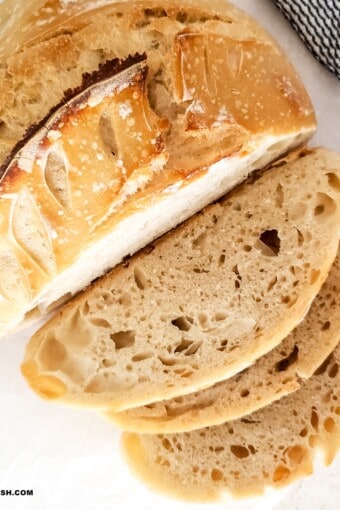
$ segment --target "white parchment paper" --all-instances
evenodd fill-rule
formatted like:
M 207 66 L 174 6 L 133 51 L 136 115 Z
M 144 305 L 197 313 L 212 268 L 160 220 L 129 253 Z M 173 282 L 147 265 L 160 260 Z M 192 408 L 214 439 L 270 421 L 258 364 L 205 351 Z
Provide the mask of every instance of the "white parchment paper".
M 318 465 L 314 475 L 284 491 L 270 493 L 260 499 L 233 504 L 216 505 L 193 505 L 170 500 L 150 492 L 130 474 L 121 457 L 119 446 L 119 431 L 90 412 L 63 407 L 42 401 L 28 389 L 19 371 L 25 344 L 32 333 L 32 328 L 0 341 L 0 489 L 34 489 L 34 496 L 0 496 L 0 510 L 111 510 L 116 509 L 161 510 L 211 510 L 215 509 L 242 510 L 323 510 L 338 510 L 340 498 L 340 461 L 339 457 L 328 469 Z M 313 141 L 315 145 L 323 145 L 340 151 L 340 83 L 312 57 L 282 15 L 269 0 L 234 0 L 236 4 L 245 9 L 257 19 L 272 33 L 289 55 L 303 79 L 315 105 L 319 123 L 319 130 Z

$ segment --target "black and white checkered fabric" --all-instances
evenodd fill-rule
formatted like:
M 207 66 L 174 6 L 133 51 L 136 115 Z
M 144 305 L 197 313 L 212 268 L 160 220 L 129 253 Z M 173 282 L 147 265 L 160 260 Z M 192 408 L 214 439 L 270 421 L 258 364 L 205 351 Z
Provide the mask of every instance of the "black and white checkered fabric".
M 318 60 L 323 64 L 340 79 L 340 0 L 275 0 L 275 2 L 304 42 Z

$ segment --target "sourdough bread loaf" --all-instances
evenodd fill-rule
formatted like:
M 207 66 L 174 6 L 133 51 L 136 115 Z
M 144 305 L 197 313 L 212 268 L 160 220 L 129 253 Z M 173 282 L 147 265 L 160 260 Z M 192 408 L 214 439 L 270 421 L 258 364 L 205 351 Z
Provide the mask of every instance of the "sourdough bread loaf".
M 291 483 L 295 480 L 312 473 L 316 449 L 322 449 L 326 463 L 330 463 L 340 448 L 340 409 L 339 405 L 340 385 L 340 346 L 333 353 L 313 376 L 296 392 L 244 418 L 218 426 L 202 429 L 188 433 L 163 435 L 141 435 L 126 433 L 123 439 L 125 456 L 133 472 L 149 486 L 171 496 L 200 502 L 221 499 L 227 493 L 231 493 L 235 496 L 245 496 L 263 493 L 267 486 L 279 488 Z
M 44 311 L 55 307 L 122 260 L 222 195 L 252 172 L 309 138 L 315 129 L 315 118 L 310 100 L 294 69 L 272 38 L 244 13 L 226 2 L 140 0 L 125 2 L 101 2 L 101 7 L 93 10 L 94 2 L 52 2 L 27 2 L 22 10 L 15 8 L 2 29 L 3 46 L 0 73 L 0 155 L 3 164 L 0 173 L 0 266 L 4 268 L 0 290 L 0 334 L 10 330 L 32 309 L 38 306 Z M 0 8 L 6 12 L 6 1 Z
M 22 371 L 31 387 L 44 397 L 74 404 L 120 411 L 200 390 L 235 375 L 280 343 L 303 318 L 326 278 L 337 253 L 340 233 L 339 181 L 340 177 L 340 156 L 325 149 L 295 151 L 287 160 L 281 160 L 256 179 L 251 179 L 219 201 L 125 262 L 73 300 L 32 337 L 27 347 Z
M 277 347 L 246 370 L 235 376 L 210 388 L 191 394 L 129 410 L 122 413 L 106 412 L 104 416 L 125 430 L 142 433 L 168 433 L 188 431 L 219 424 L 247 415 L 298 389 L 303 381 L 311 376 L 337 346 L 340 341 L 340 256 L 339 251 L 337 257 L 326 281 L 303 322 Z M 294 273 L 297 279 L 299 271 L 294 267 Z M 277 277 L 274 277 L 273 286 L 278 284 Z

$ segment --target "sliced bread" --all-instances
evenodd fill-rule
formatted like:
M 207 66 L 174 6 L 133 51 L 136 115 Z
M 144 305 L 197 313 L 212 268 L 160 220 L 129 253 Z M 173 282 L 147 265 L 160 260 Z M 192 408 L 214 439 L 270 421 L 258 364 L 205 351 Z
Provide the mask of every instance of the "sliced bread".
M 106 412 L 104 416 L 126 430 L 147 433 L 170 433 L 187 431 L 223 423 L 249 414 L 298 389 L 302 381 L 310 377 L 336 347 L 340 341 L 340 255 L 339 251 L 336 260 L 326 281 L 303 322 L 278 346 L 247 369 L 234 377 L 199 392 L 129 410 L 122 413 Z
M 119 411 L 203 389 L 238 373 L 280 343 L 303 318 L 326 278 L 337 253 L 340 231 L 340 156 L 325 149 L 297 151 L 255 179 L 249 181 L 115 269 L 73 300 L 32 337 L 27 347 L 22 371 L 30 386 L 43 397 L 73 404 Z
M 313 461 L 316 447 L 322 448 L 327 463 L 331 462 L 340 446 L 340 408 L 339 404 L 340 388 L 340 345 L 315 374 L 300 390 L 245 418 L 214 427 L 199 430 L 188 433 L 168 435 L 139 435 L 128 433 L 124 434 L 123 443 L 127 460 L 133 471 L 151 487 L 176 497 L 203 502 L 209 500 L 221 499 L 226 492 L 239 496 L 263 493 L 265 486 L 282 487 L 313 471 Z
M 122 2 L 56 2 L 26 0 L 15 8 L 0 7 L 8 19 L 3 29 L 0 48 L 0 258 L 3 280 L 0 285 L 0 336 L 10 331 L 35 307 L 45 312 L 56 307 L 123 260 L 220 197 L 245 179 L 254 170 L 261 168 L 310 138 L 316 127 L 314 111 L 307 93 L 295 70 L 273 39 L 250 17 L 226 1 L 178 0 L 134 0 Z

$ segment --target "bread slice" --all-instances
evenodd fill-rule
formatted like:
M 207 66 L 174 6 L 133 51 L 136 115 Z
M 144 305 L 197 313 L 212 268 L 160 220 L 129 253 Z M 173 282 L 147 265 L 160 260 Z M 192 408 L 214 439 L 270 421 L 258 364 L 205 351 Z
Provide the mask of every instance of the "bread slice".
M 42 396 L 66 402 L 93 407 L 108 407 L 120 411 L 199 390 L 233 376 L 280 343 L 303 318 L 326 278 L 337 253 L 340 231 L 339 183 L 340 175 L 340 155 L 324 149 L 298 151 L 265 172 L 256 180 L 251 180 L 127 261 L 73 300 L 33 336 L 27 347 L 22 370 L 30 386 Z
M 305 319 L 289 336 L 274 349 L 246 370 L 237 375 L 210 388 L 191 394 L 129 410 L 122 413 L 106 412 L 104 416 L 125 430 L 143 433 L 169 433 L 187 431 L 223 423 L 249 414 L 298 389 L 303 381 L 311 376 L 336 347 L 340 341 L 340 251 L 328 277 Z
M 309 475 L 313 470 L 313 461 L 316 447 L 322 449 L 327 463 L 331 462 L 340 447 L 340 408 L 339 404 L 340 386 L 340 345 L 314 375 L 296 392 L 244 418 L 218 426 L 181 434 L 163 435 L 141 435 L 126 433 L 123 437 L 123 444 L 126 458 L 133 472 L 144 481 L 148 486 L 172 496 L 200 502 L 221 499 L 228 493 L 238 496 L 261 494 L 267 486 L 282 487 L 303 476 Z
M 256 169 L 262 167 L 308 139 L 315 130 L 315 117 L 310 100 L 295 70 L 270 36 L 244 13 L 226 2 L 162 0 L 138 0 L 126 2 L 115 2 L 87 12 L 96 2 L 67 2 L 68 8 L 55 4 L 51 7 L 14 9 L 1 38 L 7 43 L 0 49 L 3 53 L 0 69 L 0 210 L 0 266 L 7 268 L 3 273 L 4 283 L 0 291 L 0 336 L 15 327 L 29 311 L 37 306 L 44 312 L 55 307 L 121 261 L 224 194 Z

